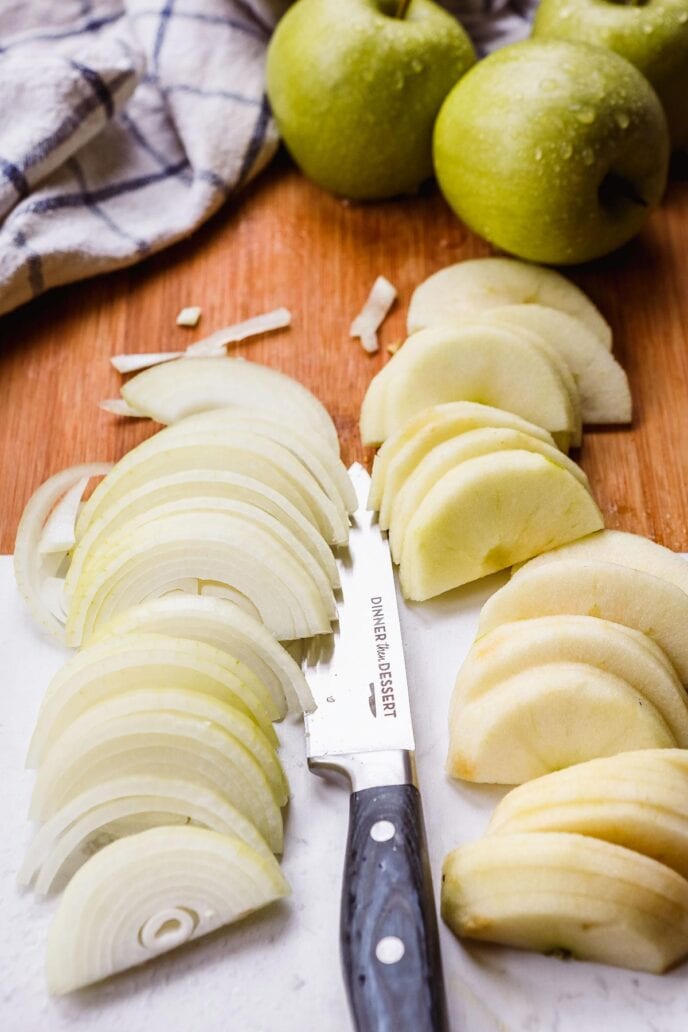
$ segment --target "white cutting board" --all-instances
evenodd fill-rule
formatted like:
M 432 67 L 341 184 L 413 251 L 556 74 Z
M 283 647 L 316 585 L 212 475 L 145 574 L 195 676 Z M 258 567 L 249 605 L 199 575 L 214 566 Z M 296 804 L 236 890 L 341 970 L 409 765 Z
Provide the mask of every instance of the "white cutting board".
M 33 775 L 23 770 L 24 755 L 42 693 L 66 655 L 37 634 L 14 588 L 10 557 L 0 557 L 0 786 L 3 823 L 0 844 L 0 1025 L 1 1032 L 61 1032 L 65 1030 L 121 1032 L 348 1032 L 351 1027 L 339 971 L 338 942 L 339 885 L 346 834 L 348 799 L 345 790 L 310 774 L 305 764 L 302 726 L 295 721 L 278 729 L 283 745 L 281 755 L 292 787 L 283 867 L 294 891 L 290 900 L 235 927 L 214 934 L 140 969 L 66 999 L 52 1000 L 45 990 L 43 971 L 46 932 L 55 901 L 41 902 L 15 889 L 14 878 L 30 831 L 25 817 Z M 493 947 L 462 945 L 442 926 L 442 949 L 453 1032 L 684 1032 L 688 1027 L 688 964 L 661 978 Z M 449 782 L 443 774 L 448 699 L 457 669 L 473 637 L 481 604 L 504 579 L 498 576 L 429 603 L 401 608 L 421 786 L 436 886 L 443 856 L 456 845 L 479 836 L 501 791 Z

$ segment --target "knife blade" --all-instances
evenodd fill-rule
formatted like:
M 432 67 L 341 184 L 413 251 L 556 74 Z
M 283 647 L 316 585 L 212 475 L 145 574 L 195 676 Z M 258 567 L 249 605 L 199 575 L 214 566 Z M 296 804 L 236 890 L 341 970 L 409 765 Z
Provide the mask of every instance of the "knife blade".
M 335 770 L 349 779 L 351 790 L 340 921 L 340 947 L 348 996 L 355 1028 L 363 1032 L 442 1032 L 448 1027 L 437 925 L 420 797 L 415 778 L 414 743 L 401 632 L 389 546 L 373 514 L 366 509 L 371 478 L 361 464 L 354 464 L 349 470 L 359 504 L 352 517 L 349 544 L 340 561 L 341 595 L 334 632 L 313 642 L 304 669 L 317 706 L 305 719 L 308 766 L 317 774 Z

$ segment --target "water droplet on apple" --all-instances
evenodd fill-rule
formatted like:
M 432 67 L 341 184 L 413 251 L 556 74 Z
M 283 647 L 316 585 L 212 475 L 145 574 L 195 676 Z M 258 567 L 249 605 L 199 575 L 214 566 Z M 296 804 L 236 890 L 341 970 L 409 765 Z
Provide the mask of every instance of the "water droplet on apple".
M 576 117 L 579 122 L 589 125 L 594 122 L 596 115 L 594 110 L 589 107 L 585 107 L 576 112 Z
M 594 153 L 592 149 L 586 146 L 582 153 L 583 162 L 587 165 L 592 165 L 594 161 Z
M 572 156 L 573 150 L 572 145 L 568 142 L 564 142 L 561 146 L 561 153 L 564 159 L 568 159 Z
M 534 156 L 536 161 L 541 161 L 543 156 L 543 152 L 541 148 L 537 147 L 534 153 Z
M 615 113 L 615 119 L 620 128 L 624 130 L 629 127 L 630 121 L 630 117 L 625 111 L 619 111 Z

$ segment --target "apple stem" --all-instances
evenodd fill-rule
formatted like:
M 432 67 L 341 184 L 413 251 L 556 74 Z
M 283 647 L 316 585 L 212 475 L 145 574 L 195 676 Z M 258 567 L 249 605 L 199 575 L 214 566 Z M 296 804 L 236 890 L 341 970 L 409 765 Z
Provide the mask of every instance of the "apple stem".
M 397 18 L 402 19 L 406 16 L 411 0 L 398 0 L 397 5 L 395 16 Z

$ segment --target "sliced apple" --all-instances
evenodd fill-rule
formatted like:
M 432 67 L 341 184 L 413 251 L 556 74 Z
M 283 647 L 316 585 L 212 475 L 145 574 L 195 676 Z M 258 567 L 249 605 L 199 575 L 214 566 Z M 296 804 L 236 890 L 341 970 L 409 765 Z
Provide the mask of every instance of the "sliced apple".
M 330 443 L 308 429 L 276 414 L 260 415 L 247 409 L 237 407 L 212 410 L 187 417 L 169 427 L 170 434 L 184 435 L 193 430 L 243 430 L 263 436 L 286 447 L 309 469 L 328 497 L 334 501 L 338 498 L 348 513 L 357 509 L 356 494 L 346 469 L 338 453 L 333 450 Z
M 688 594 L 688 563 L 682 555 L 660 545 L 644 536 L 616 530 L 604 530 L 582 538 L 577 542 L 562 546 L 530 561 L 527 566 L 539 566 L 562 559 L 598 560 L 618 564 L 653 575 L 675 585 Z
M 50 992 L 61 995 L 125 970 L 240 918 L 290 893 L 276 860 L 257 852 L 239 838 L 222 835 L 207 829 L 188 827 L 157 827 L 111 844 L 88 861 L 77 873 L 63 894 L 49 930 L 47 954 L 47 979 Z
M 487 309 L 481 317 L 512 329 L 520 328 L 536 334 L 559 353 L 572 374 L 580 397 L 582 419 L 584 423 L 599 424 L 627 423 L 631 421 L 632 401 L 627 377 L 623 369 L 602 342 L 581 320 L 556 309 L 535 304 L 519 304 Z
M 661 974 L 688 953 L 688 881 L 663 864 L 626 848 L 581 835 L 549 833 L 529 833 L 487 837 L 454 850 L 444 859 L 442 889 L 442 916 L 457 936 L 550 953 L 572 955 L 576 958 Z
M 473 645 L 458 674 L 450 706 L 450 727 L 460 724 L 464 707 L 515 675 L 525 673 L 532 667 L 559 661 L 588 664 L 622 679 L 657 708 L 680 746 L 688 748 L 688 698 L 673 668 L 660 648 L 645 634 L 616 623 L 590 616 L 555 615 L 502 624 L 480 638 Z
M 425 498 L 440 479 L 465 461 L 498 452 L 514 451 L 529 452 L 540 455 L 568 472 L 589 492 L 589 483 L 581 468 L 556 448 L 520 431 L 507 429 L 486 428 L 466 432 L 435 447 L 421 461 L 405 482 L 390 505 L 385 505 L 380 514 L 380 526 L 384 529 L 390 528 L 390 544 L 393 557 L 397 562 L 402 552 L 404 538 L 408 525 Z
M 237 473 L 201 468 L 170 474 L 152 479 L 124 495 L 110 506 L 103 515 L 93 521 L 82 536 L 72 554 L 69 572 L 70 584 L 77 581 L 84 560 L 93 550 L 101 547 L 108 536 L 129 520 L 166 503 L 186 500 L 190 508 L 198 497 L 230 499 L 255 506 L 277 519 L 310 553 L 318 563 L 333 587 L 339 586 L 339 577 L 333 554 L 319 530 L 288 499 L 259 480 Z
M 307 426 L 313 434 L 322 438 L 339 455 L 339 444 L 336 429 L 327 411 L 317 398 L 299 382 L 272 368 L 237 358 L 196 358 L 157 366 L 140 373 L 128 381 L 121 389 L 122 397 L 132 409 L 161 423 L 173 423 L 189 415 L 217 408 L 236 407 L 273 418 L 276 413 L 296 426 Z
M 39 711 L 27 759 L 27 766 L 37 766 L 50 745 L 73 720 L 92 706 L 129 690 L 156 687 L 199 692 L 233 706 L 254 720 L 275 744 L 276 740 L 270 721 L 285 715 L 286 705 L 283 693 L 273 696 L 249 667 L 226 652 L 204 642 L 172 638 L 161 634 L 145 633 L 140 631 L 125 637 L 111 636 L 80 650 L 58 672 L 50 683 Z
M 163 430 L 143 442 L 120 459 L 98 486 L 81 510 L 77 526 L 77 542 L 93 521 L 105 514 L 112 504 L 130 492 L 159 476 L 202 468 L 234 472 L 259 480 L 288 498 L 323 534 L 329 543 L 344 544 L 348 536 L 348 519 L 342 504 L 337 505 L 327 496 L 311 473 L 289 449 L 265 437 L 245 431 L 191 431 L 183 436 Z
M 625 752 L 615 756 L 597 759 L 538 778 L 509 792 L 495 809 L 487 834 L 509 834 L 527 832 L 569 832 L 586 835 L 632 849 L 662 863 L 688 878 L 688 755 L 685 749 L 662 749 Z
M 498 784 L 517 784 L 599 756 L 608 756 L 627 750 L 676 746 L 676 740 L 658 709 L 627 682 L 588 664 L 558 662 L 530 668 L 505 680 L 478 698 L 463 706 L 450 726 L 450 740 L 447 769 L 452 776 L 468 781 Z
M 507 567 L 525 554 L 537 554 L 551 546 L 549 542 L 571 540 L 602 526 L 602 516 L 587 490 L 570 472 L 541 455 L 522 451 L 492 453 L 464 462 L 439 480 L 427 495 L 407 526 L 400 558 L 400 575 L 402 590 L 406 598 L 420 601 Z
M 74 586 L 66 629 L 68 642 L 76 646 L 90 638 L 98 626 L 125 609 L 174 589 L 183 578 L 207 579 L 235 588 L 252 602 L 266 626 L 282 641 L 330 631 L 330 620 L 314 581 L 283 545 L 262 528 L 225 513 L 202 512 L 169 515 L 153 523 L 145 523 L 133 532 L 117 532 L 108 539 L 108 548 L 96 562 L 85 561 L 78 583 Z
M 282 815 L 269 780 L 252 753 L 240 739 L 213 720 L 187 712 L 167 710 L 135 712 L 108 719 L 99 719 L 97 711 L 89 710 L 80 715 L 52 745 L 38 771 L 30 806 L 30 818 L 44 822 L 77 795 L 115 777 L 164 776 L 182 777 L 213 788 L 228 799 L 260 832 L 274 853 L 282 849 Z
M 484 635 L 503 623 L 549 615 L 584 615 L 598 617 L 639 630 L 654 640 L 666 654 L 684 685 L 688 684 L 688 596 L 674 585 L 650 574 L 611 563 L 590 560 L 563 559 L 538 566 L 523 568 L 482 607 L 479 625 L 479 636 Z
M 537 305 L 551 307 L 578 319 L 610 350 L 612 345 L 611 330 L 599 311 L 585 294 L 569 280 L 553 270 L 509 258 L 492 257 L 464 261 L 445 268 L 432 275 L 416 288 L 409 307 L 407 321 L 409 333 L 494 307 L 508 305 Z
M 101 641 L 111 636 L 144 634 L 151 633 L 204 642 L 235 657 L 252 670 L 257 679 L 267 688 L 278 705 L 283 694 L 291 711 L 312 711 L 314 702 L 301 668 L 258 619 L 251 617 L 234 604 L 218 597 L 177 594 L 150 600 L 121 612 L 100 629 L 94 640 Z M 122 641 L 122 650 L 126 649 L 127 643 Z
M 368 505 L 369 509 L 382 511 L 383 506 L 392 504 L 402 485 L 429 451 L 448 440 L 469 431 L 487 428 L 505 428 L 517 430 L 537 438 L 547 444 L 554 445 L 554 439 L 546 430 L 509 412 L 479 403 L 461 401 L 432 406 L 419 412 L 386 440 L 375 456 Z
M 557 366 L 543 348 L 499 326 L 476 323 L 455 328 L 447 325 L 421 331 L 409 338 L 385 368 L 384 404 L 376 408 L 364 403 L 361 413 L 361 435 L 364 444 L 379 444 L 421 410 L 436 404 L 464 400 L 490 405 L 510 411 L 553 432 L 575 432 L 578 427 L 570 396 Z
M 180 777 L 143 776 L 135 778 L 121 777 L 101 783 L 73 798 L 36 832 L 26 853 L 17 878 L 19 886 L 33 885 L 39 896 L 62 888 L 87 859 L 112 841 L 144 829 L 165 824 L 192 824 L 209 828 L 223 834 L 238 836 L 260 854 L 270 854 L 268 846 L 251 822 L 214 789 Z

